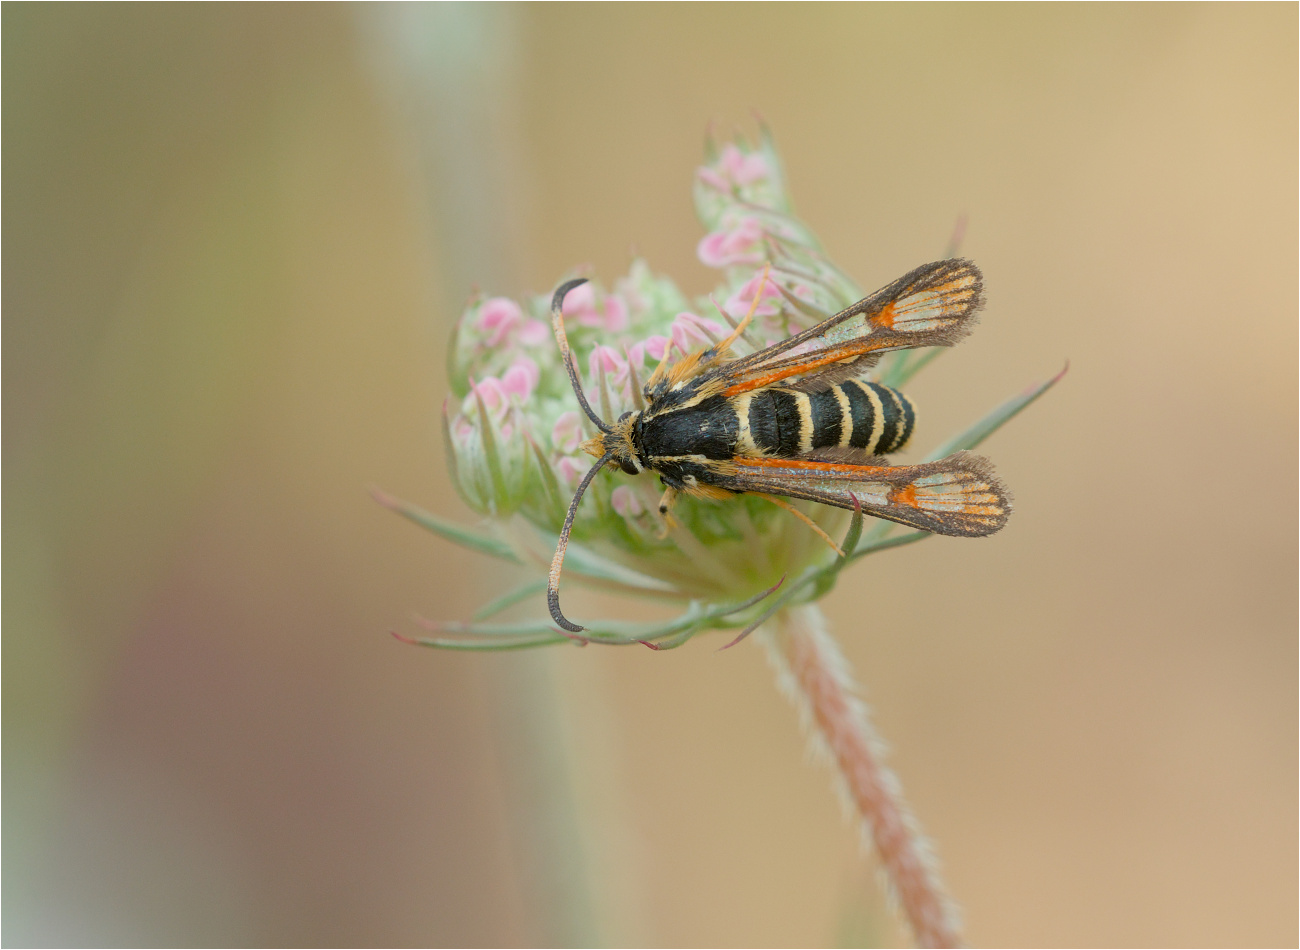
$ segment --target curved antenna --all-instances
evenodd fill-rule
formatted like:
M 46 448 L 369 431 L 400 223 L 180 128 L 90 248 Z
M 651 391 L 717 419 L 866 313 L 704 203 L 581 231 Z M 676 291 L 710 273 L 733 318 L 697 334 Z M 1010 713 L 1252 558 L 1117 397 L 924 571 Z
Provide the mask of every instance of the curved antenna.
M 580 500 L 598 471 L 613 458 L 613 451 L 605 453 L 586 474 L 579 484 L 570 505 L 558 539 L 557 547 L 549 571 L 547 593 L 548 606 L 553 620 L 562 628 L 574 633 L 581 632 L 584 628 L 569 621 L 560 610 L 558 592 L 558 582 L 573 523 Z
M 611 427 L 600 419 L 591 408 L 584 394 L 578 377 L 576 364 L 571 354 L 563 323 L 562 307 L 565 296 L 572 290 L 587 282 L 587 278 L 578 278 L 563 283 L 554 293 L 551 306 L 551 318 L 553 331 L 575 394 L 585 414 L 601 432 L 608 434 L 612 432 Z

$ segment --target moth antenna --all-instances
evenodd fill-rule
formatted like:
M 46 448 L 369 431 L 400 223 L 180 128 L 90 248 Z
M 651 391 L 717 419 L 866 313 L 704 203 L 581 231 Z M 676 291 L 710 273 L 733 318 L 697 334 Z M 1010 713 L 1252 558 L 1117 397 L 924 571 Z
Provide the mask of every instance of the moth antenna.
M 548 606 L 552 617 L 558 626 L 572 633 L 580 633 L 584 628 L 569 621 L 563 614 L 559 605 L 558 582 L 573 523 L 580 500 L 597 473 L 613 458 L 613 452 L 606 452 L 587 473 L 578 485 L 568 510 L 559 536 L 556 550 L 549 571 L 547 593 Z M 557 301 L 562 296 L 557 290 Z
M 608 434 L 612 432 L 611 427 L 600 419 L 591 408 L 584 394 L 577 372 L 577 367 L 570 350 L 563 323 L 562 307 L 564 299 L 570 291 L 587 282 L 587 278 L 577 278 L 564 283 L 554 292 L 551 308 L 552 328 L 575 394 L 585 414 L 601 432 Z

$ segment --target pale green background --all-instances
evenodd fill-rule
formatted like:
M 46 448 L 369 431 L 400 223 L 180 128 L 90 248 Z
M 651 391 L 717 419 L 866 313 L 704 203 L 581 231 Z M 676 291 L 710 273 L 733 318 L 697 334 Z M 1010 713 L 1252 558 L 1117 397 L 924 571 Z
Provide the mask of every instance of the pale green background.
M 107 6 L 6 4 L 3 10 L 4 256 L 4 943 L 809 945 L 900 940 L 821 769 L 807 766 L 797 728 L 754 643 L 719 655 L 705 639 L 674 653 L 595 649 L 475 658 L 411 650 L 386 635 L 415 631 L 407 612 L 461 619 L 509 580 L 500 568 L 421 533 L 366 498 L 371 482 L 459 520 L 471 517 L 448 487 L 438 432 L 446 335 L 471 290 L 543 292 L 580 261 L 612 281 L 635 247 L 694 294 L 709 288 L 688 193 L 706 125 L 752 130 L 759 109 L 782 147 L 799 210 L 847 271 L 872 288 L 941 253 L 958 213 L 970 214 L 966 251 L 986 272 L 989 304 L 979 331 L 915 382 L 923 448 L 1071 360 L 1063 385 L 985 445 L 1019 501 L 1009 529 L 988 542 L 933 541 L 860 564 L 826 604 L 978 945 L 1294 945 L 1297 939 L 1296 698 L 1297 6 L 1214 6 Z M 575 595 L 570 610 L 630 614 L 645 608 Z

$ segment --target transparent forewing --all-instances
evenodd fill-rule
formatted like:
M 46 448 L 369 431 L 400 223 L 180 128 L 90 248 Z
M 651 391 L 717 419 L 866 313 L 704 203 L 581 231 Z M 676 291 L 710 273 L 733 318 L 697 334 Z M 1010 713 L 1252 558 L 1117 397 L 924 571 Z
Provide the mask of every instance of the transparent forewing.
M 734 395 L 796 376 L 835 371 L 834 364 L 861 363 L 864 359 L 889 350 L 953 344 L 968 332 L 983 301 L 982 276 L 973 262 L 954 259 L 924 265 L 812 328 L 758 352 L 727 364 L 718 371 L 725 379 L 724 395 Z
M 911 466 L 857 465 L 810 459 L 735 458 L 728 467 L 725 485 L 732 490 L 761 492 L 808 500 L 847 509 L 853 509 L 855 498 L 864 513 L 936 533 L 953 536 L 984 536 L 997 532 L 1005 523 L 1011 511 L 1011 498 L 986 459 L 963 451 L 940 461 Z
M 821 346 L 839 345 L 883 329 L 912 334 L 928 334 L 940 331 L 952 331 L 960 327 L 982 302 L 982 277 L 975 265 L 963 260 L 951 260 L 925 265 L 869 298 L 843 312 L 843 319 L 831 318 L 830 323 L 818 336 Z

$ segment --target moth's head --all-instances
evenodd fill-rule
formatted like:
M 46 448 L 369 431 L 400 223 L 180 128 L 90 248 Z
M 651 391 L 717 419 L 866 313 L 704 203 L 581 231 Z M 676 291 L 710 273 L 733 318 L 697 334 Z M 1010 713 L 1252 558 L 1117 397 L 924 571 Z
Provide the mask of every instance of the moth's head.
M 611 453 L 610 465 L 619 467 L 628 474 L 638 474 L 645 469 L 640 462 L 633 438 L 636 424 L 640 416 L 640 412 L 624 412 L 608 431 L 582 443 L 580 447 L 584 452 L 598 458 Z

